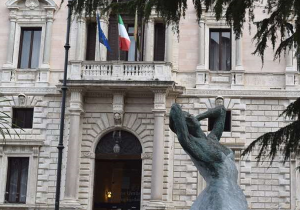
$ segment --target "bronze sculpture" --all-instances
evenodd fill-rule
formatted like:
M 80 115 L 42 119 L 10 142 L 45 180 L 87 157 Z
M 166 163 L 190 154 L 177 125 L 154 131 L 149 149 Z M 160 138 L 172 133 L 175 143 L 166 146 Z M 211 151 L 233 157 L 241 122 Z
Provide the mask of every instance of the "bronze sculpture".
M 230 149 L 219 143 L 224 128 L 226 113 L 225 107 L 220 103 L 216 107 L 196 116 L 195 117 L 187 112 L 181 110 L 181 107 L 177 104 L 173 104 L 170 113 L 170 127 L 173 132 L 177 134 L 178 139 L 183 148 L 191 158 L 194 164 L 207 183 L 206 187 L 193 204 L 190 210 L 247 210 L 247 201 L 242 191 L 237 183 L 238 173 L 234 160 L 234 154 L 231 149 Z M 206 136 L 200 126 L 200 121 L 210 117 L 215 118 L 215 122 L 212 131 Z M 218 103 L 218 97 L 216 101 Z

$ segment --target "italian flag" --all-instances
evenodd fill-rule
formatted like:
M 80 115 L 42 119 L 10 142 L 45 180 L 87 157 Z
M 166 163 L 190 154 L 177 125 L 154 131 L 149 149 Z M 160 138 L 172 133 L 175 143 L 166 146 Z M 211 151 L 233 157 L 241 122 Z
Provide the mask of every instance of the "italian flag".
M 118 22 L 119 38 L 119 45 L 121 50 L 124 51 L 129 51 L 130 45 L 130 39 L 127 32 L 122 19 L 120 15 L 118 15 Z

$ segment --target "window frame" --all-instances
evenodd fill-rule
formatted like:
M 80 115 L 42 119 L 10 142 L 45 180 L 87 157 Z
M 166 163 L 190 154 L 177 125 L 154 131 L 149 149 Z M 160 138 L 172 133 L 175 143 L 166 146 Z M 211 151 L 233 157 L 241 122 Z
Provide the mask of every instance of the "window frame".
M 210 71 L 224 71 L 227 72 L 232 70 L 233 63 L 232 62 L 232 56 L 233 51 L 232 40 L 232 32 L 231 28 L 209 28 L 209 40 L 208 59 L 208 67 Z M 210 55 L 211 47 L 211 33 L 213 32 L 219 32 L 219 40 L 222 40 L 221 39 L 222 35 L 221 37 L 222 32 L 229 32 L 230 34 L 230 66 L 229 70 L 223 70 L 221 69 L 222 61 L 222 42 L 220 41 L 219 54 L 219 69 L 217 70 L 212 70 L 211 67 L 210 61 L 211 57 Z
M 33 127 L 34 110 L 34 107 L 13 107 L 12 110 L 12 128 L 30 129 L 34 128 Z M 32 110 L 32 114 L 31 127 L 23 127 L 19 126 L 15 120 L 16 120 L 16 111 L 14 110 L 30 110 L 28 109 Z M 24 123 L 25 125 L 25 122 Z
M 4 193 L 5 197 L 4 199 L 5 203 L 20 204 L 26 204 L 27 199 L 28 195 L 28 185 L 29 179 L 30 161 L 30 157 L 16 157 L 12 156 L 14 157 L 7 157 L 7 175 L 6 180 L 5 195 Z M 27 159 L 28 161 L 27 169 L 27 173 L 26 192 L 26 197 L 24 202 L 21 202 L 20 200 L 20 196 L 16 199 L 18 201 L 14 202 L 10 202 L 8 201 L 9 195 L 11 193 L 9 193 L 11 177 L 11 160 L 14 159 L 18 159 L 23 160 Z M 23 169 L 19 168 L 18 177 L 17 183 L 18 183 L 17 189 L 17 193 L 20 195 L 20 193 L 21 187 L 20 189 L 21 181 L 22 170 Z
M 39 31 L 41 32 L 40 45 L 39 54 L 38 65 L 38 69 L 40 65 L 40 60 L 42 48 L 43 32 L 43 27 L 39 26 L 35 27 L 32 26 L 28 27 L 21 26 L 20 29 L 20 39 L 18 57 L 18 63 L 17 65 L 18 69 L 36 69 L 36 68 L 32 68 L 32 64 L 31 62 L 32 58 L 33 44 L 34 37 L 34 33 L 31 34 L 30 43 L 30 52 L 28 64 L 28 68 L 21 68 L 21 61 L 23 45 L 24 33 L 24 31 L 29 31 L 29 30 L 33 32 L 35 31 Z

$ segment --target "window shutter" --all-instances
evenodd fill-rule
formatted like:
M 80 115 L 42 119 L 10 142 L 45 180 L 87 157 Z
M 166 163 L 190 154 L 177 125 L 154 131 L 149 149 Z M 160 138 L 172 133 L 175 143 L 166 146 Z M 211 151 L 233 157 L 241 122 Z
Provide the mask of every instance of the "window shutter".
M 97 26 L 95 22 L 92 22 L 88 24 L 87 42 L 86 53 L 86 60 L 95 60 L 96 41 L 97 28 L 95 27 Z
M 156 23 L 155 26 L 155 34 L 154 51 L 154 61 L 164 61 L 165 57 L 165 25 L 162 23 Z

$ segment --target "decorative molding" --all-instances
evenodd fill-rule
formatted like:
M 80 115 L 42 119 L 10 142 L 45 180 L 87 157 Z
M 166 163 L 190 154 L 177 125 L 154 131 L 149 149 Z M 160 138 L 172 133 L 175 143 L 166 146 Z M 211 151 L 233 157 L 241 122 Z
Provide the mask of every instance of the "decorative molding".
M 235 98 L 233 97 L 244 98 L 274 98 L 272 97 L 281 98 L 296 98 L 300 97 L 300 92 L 298 91 L 294 91 L 274 90 L 217 90 L 197 89 L 186 89 L 182 97 L 192 96 L 203 97 L 214 97 L 220 95 L 224 96 L 225 97 L 230 97 Z
M 165 110 L 166 108 L 166 97 L 167 93 L 165 89 L 153 89 L 154 95 L 154 110 Z
M 58 8 L 57 4 L 52 0 L 44 0 L 48 5 L 46 6 L 54 7 L 56 9 Z M 6 5 L 8 8 L 13 6 L 20 0 L 11 0 L 7 1 Z M 37 2 L 39 6 L 39 4 L 38 0 L 26 0 L 25 6 L 29 7 L 32 4 L 33 1 L 35 5 Z M 27 6 L 28 4 L 29 6 Z M 26 4 L 27 2 L 27 5 Z
M 121 126 L 123 121 L 124 107 L 124 98 L 125 92 L 123 91 L 116 91 L 113 96 L 113 108 L 114 118 L 114 122 L 116 126 Z
M 33 10 L 34 9 L 39 6 L 39 1 L 37 0 L 26 0 L 25 5 L 27 7 Z
M 153 154 L 151 153 L 142 153 L 141 155 L 141 159 L 144 160 L 148 159 L 151 160 L 152 160 L 152 158 Z
M 59 94 L 58 89 L 55 87 L 0 87 L 0 91 L 1 95 L 13 95 L 18 94 L 21 92 L 27 95 L 44 95 L 51 94 L 55 95 Z
M 92 152 L 82 152 L 82 158 L 95 158 L 95 154 Z

